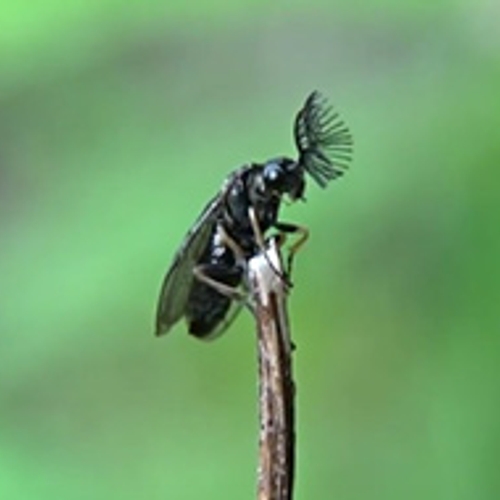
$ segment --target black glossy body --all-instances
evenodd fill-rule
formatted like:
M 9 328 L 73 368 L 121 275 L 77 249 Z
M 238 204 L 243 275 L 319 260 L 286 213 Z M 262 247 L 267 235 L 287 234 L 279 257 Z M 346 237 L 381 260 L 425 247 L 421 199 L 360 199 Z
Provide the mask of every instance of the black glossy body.
M 223 328 L 225 320 L 230 309 L 232 301 L 229 297 L 220 293 L 208 284 L 195 280 L 191 287 L 185 313 L 189 333 L 199 338 L 206 338 L 214 336 L 219 328 Z M 210 277 L 219 282 L 234 288 L 240 285 L 243 277 L 243 268 L 237 265 L 234 257 L 228 249 L 221 257 L 215 253 L 214 248 L 211 244 L 206 250 L 205 254 L 200 260 L 199 264 L 208 264 L 211 268 L 206 272 Z
M 280 158 L 264 164 L 253 164 L 234 173 L 221 195 L 219 208 L 209 240 L 198 262 L 198 266 L 203 266 L 205 274 L 217 281 L 235 288 L 242 283 L 245 261 L 258 251 L 258 246 L 249 217 L 249 207 L 253 207 L 260 230 L 264 233 L 276 224 L 282 195 L 281 191 L 271 189 L 269 175 L 270 170 L 278 172 L 295 162 L 286 158 Z M 211 337 L 219 333 L 217 328 L 224 328 L 224 321 L 233 301 L 227 296 L 220 293 L 208 284 L 195 280 L 191 287 L 185 313 L 189 332 L 200 338 Z M 227 245 L 220 241 L 219 232 L 221 226 L 242 251 L 244 259 L 238 259 Z M 293 193 L 301 196 L 303 191 L 303 178 L 297 177 L 292 185 L 286 187 Z M 281 187 L 285 186 L 282 182 Z

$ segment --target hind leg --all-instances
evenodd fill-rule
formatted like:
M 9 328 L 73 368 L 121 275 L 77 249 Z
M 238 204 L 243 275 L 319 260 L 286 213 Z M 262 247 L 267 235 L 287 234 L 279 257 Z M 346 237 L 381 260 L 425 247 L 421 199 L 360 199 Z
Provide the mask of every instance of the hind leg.
M 232 300 L 244 301 L 246 295 L 236 286 L 232 286 L 227 284 L 222 280 L 228 277 L 230 282 L 235 275 L 241 276 L 241 270 L 236 266 L 230 268 L 216 264 L 200 264 L 193 269 L 193 273 L 196 279 L 209 286 L 222 295 Z

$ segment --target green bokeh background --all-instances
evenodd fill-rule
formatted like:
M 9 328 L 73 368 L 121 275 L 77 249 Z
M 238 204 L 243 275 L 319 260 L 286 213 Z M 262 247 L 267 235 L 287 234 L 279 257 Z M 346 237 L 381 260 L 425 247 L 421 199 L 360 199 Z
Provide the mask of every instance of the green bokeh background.
M 74 1 L 48 0 L 38 4 L 9 0 L 0 4 L 0 499 L 7 500 L 211 499 L 254 499 L 257 434 L 255 341 L 251 317 L 244 313 L 226 336 L 208 346 L 185 336 L 183 324 L 163 340 L 152 337 L 154 311 L 160 282 L 183 235 L 227 173 L 244 162 L 293 153 L 291 119 L 309 91 L 319 87 L 339 108 L 355 135 L 355 161 L 350 173 L 324 191 L 310 184 L 307 203 L 283 208 L 283 217 L 309 226 L 312 237 L 296 262 L 291 307 L 298 387 L 298 499 L 403 499 L 476 500 L 500 498 L 500 371 L 499 310 L 500 52 L 499 5 L 487 0 L 337 2 L 317 1 L 260 2 Z

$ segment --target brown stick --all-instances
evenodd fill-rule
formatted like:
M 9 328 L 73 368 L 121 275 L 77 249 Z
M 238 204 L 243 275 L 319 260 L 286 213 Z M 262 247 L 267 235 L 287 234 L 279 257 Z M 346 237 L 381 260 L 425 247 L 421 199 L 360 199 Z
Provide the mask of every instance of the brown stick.
M 292 373 L 292 349 L 286 305 L 287 285 L 282 276 L 277 275 L 276 271 L 283 272 L 281 258 L 274 239 L 270 239 L 266 255 L 260 254 L 249 261 L 249 285 L 253 312 L 257 322 L 259 371 L 259 409 L 260 423 L 258 479 L 258 500 L 292 500 L 293 494 L 295 451 L 294 408 L 295 388 Z

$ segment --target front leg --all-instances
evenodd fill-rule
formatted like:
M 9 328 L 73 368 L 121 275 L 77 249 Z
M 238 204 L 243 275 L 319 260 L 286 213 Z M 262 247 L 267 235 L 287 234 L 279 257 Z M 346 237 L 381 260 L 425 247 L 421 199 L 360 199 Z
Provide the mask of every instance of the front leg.
M 306 227 L 297 225 L 292 223 L 283 222 L 277 221 L 274 225 L 275 228 L 283 234 L 297 234 L 298 236 L 295 242 L 290 246 L 286 266 L 286 272 L 289 277 L 292 271 L 293 260 L 295 255 L 307 240 L 309 237 L 309 231 Z M 284 243 L 284 238 L 282 243 Z
M 256 241 L 257 246 L 266 259 L 268 263 L 271 268 L 283 281 L 288 288 L 291 288 L 293 286 L 289 278 L 287 270 L 286 269 L 284 274 L 277 269 L 269 259 L 266 246 L 266 241 L 254 208 L 250 205 L 248 211 L 249 218 Z M 285 240 L 284 233 L 287 231 L 282 231 L 275 224 L 274 226 L 281 231 L 278 236 L 279 240 L 278 243 L 278 247 L 281 247 Z

